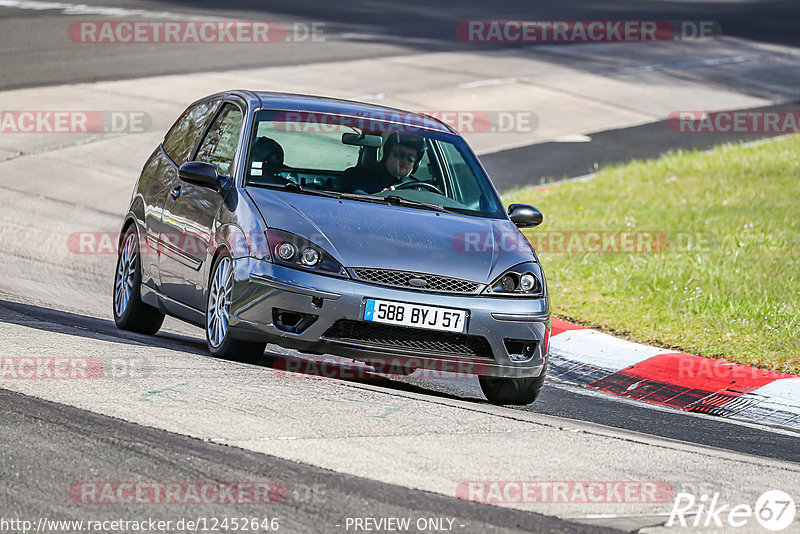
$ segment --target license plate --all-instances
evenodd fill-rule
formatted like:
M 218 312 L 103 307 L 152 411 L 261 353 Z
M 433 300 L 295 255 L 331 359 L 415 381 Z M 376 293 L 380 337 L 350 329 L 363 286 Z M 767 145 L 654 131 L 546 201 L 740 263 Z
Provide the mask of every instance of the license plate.
M 455 332 L 464 332 L 466 325 L 467 312 L 463 310 L 373 299 L 367 299 L 364 314 L 364 320 L 368 321 L 435 330 Z

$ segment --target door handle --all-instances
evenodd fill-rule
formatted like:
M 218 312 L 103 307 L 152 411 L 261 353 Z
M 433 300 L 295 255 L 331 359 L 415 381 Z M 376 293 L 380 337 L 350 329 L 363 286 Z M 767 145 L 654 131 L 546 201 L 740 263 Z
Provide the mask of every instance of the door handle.
M 181 186 L 177 186 L 172 189 L 170 193 L 174 201 L 176 199 L 180 196 L 181 192 Z

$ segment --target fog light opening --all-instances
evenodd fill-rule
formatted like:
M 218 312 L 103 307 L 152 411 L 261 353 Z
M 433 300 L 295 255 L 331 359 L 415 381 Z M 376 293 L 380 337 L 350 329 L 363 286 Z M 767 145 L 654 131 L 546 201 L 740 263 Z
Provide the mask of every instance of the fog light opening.
M 523 340 L 505 339 L 504 341 L 505 347 L 509 355 L 510 361 L 518 362 L 530 360 L 535 355 L 538 345 L 538 341 L 534 340 Z
M 293 311 L 277 309 L 273 309 L 273 323 L 276 328 L 282 331 L 295 334 L 299 334 L 303 332 L 317 320 L 318 316 Z

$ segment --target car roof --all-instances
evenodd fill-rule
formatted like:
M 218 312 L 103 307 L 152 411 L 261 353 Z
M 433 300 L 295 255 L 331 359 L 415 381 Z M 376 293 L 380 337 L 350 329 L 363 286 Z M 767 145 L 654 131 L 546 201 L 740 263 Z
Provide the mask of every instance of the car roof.
M 409 125 L 417 126 L 444 133 L 455 134 L 455 130 L 445 123 L 432 116 L 389 107 L 348 100 L 319 96 L 299 94 L 261 91 L 238 90 L 225 92 L 215 96 L 221 96 L 231 94 L 237 94 L 241 97 L 251 101 L 251 105 L 264 109 L 279 111 L 298 111 L 310 113 L 330 114 L 368 118 L 376 120 L 401 121 Z M 251 100 L 258 99 L 258 103 Z

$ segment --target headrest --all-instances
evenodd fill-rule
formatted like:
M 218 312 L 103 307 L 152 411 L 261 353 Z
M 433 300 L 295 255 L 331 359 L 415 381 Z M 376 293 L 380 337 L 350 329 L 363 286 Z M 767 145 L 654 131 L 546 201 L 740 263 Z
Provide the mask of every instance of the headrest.
M 279 167 L 283 164 L 284 158 L 284 152 L 280 144 L 270 138 L 261 136 L 257 139 L 253 146 L 251 154 L 251 161 L 268 163 L 270 166 Z

